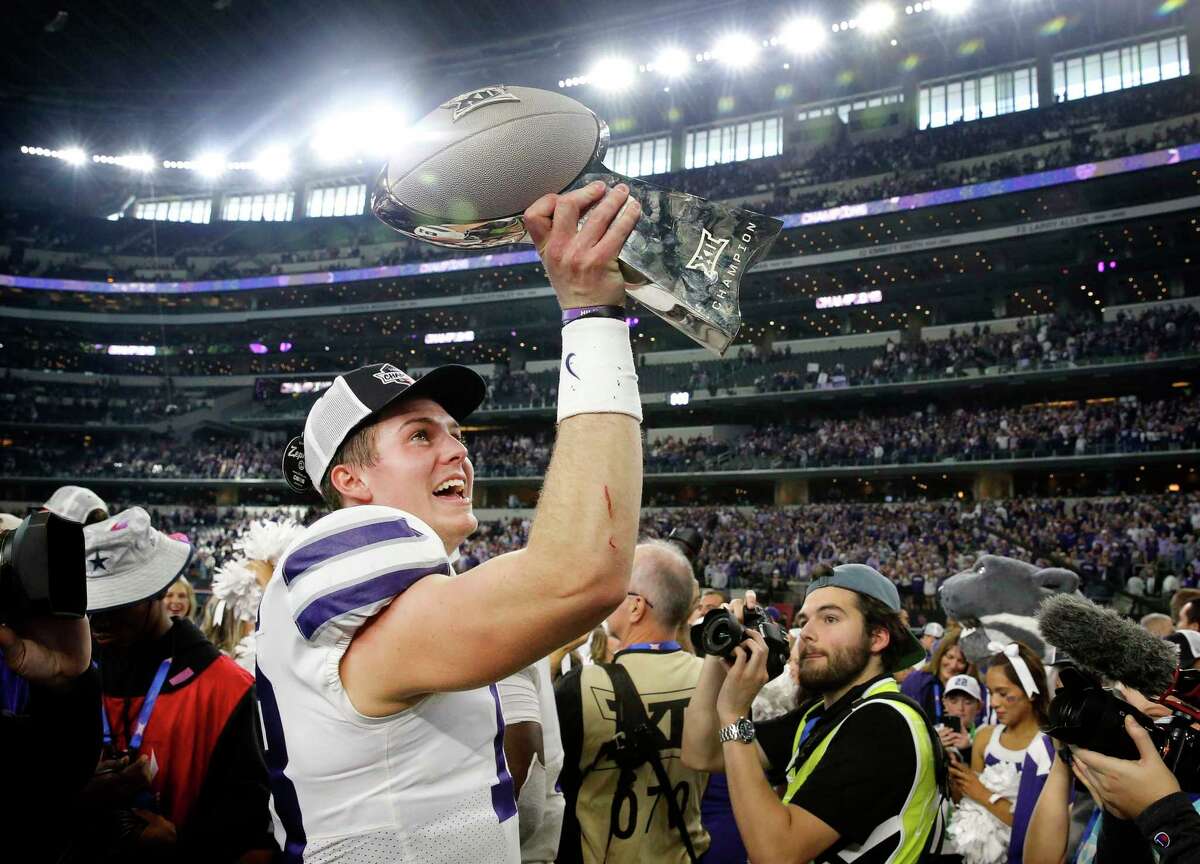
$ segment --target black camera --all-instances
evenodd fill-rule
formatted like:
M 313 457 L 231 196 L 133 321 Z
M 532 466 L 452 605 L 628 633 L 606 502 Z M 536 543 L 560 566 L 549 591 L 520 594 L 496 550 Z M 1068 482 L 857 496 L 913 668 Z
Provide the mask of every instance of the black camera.
M 42 615 L 79 618 L 86 613 L 85 545 L 82 525 L 46 511 L 39 511 L 29 515 L 16 529 L 0 531 L 0 621 L 11 623 Z
M 762 635 L 768 647 L 767 670 L 772 680 L 785 670 L 790 650 L 786 633 L 780 626 L 772 621 L 760 607 L 745 608 L 743 615 L 744 623 L 739 622 L 728 609 L 718 608 L 709 610 L 701 621 L 692 626 L 690 633 L 693 644 L 701 655 L 715 655 L 733 661 L 736 647 L 749 638 L 749 631 L 754 630 Z
M 1191 728 L 1194 718 L 1177 710 L 1167 723 L 1156 723 L 1132 705 L 1102 687 L 1099 681 L 1076 668 L 1067 666 L 1060 671 L 1061 687 L 1050 704 L 1048 734 L 1069 745 L 1087 749 L 1120 759 L 1135 760 L 1139 758 L 1136 746 L 1125 730 L 1124 717 L 1130 716 L 1147 731 L 1159 754 L 1185 791 L 1200 791 L 1200 732 Z M 1181 684 L 1186 691 L 1193 691 L 1200 682 L 1200 669 L 1178 672 L 1177 683 L 1170 693 L 1177 692 Z

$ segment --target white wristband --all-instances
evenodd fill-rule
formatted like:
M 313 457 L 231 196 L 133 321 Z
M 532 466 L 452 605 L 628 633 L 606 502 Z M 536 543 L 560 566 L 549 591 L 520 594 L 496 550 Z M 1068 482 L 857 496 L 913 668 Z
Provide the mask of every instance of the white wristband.
M 642 410 L 628 326 L 624 320 L 597 317 L 575 320 L 562 329 L 562 353 L 558 394 L 558 422 L 573 416 L 586 413 L 622 413 L 642 422 Z

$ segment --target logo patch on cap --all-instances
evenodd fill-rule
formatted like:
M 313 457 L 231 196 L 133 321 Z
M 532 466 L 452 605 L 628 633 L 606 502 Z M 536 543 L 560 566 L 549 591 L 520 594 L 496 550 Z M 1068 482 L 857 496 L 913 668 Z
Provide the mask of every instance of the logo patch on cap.
M 1169 847 L 1171 841 L 1169 835 L 1165 832 L 1159 832 L 1153 836 L 1153 842 L 1161 848 L 1165 848 Z
M 312 483 L 305 469 L 304 445 L 302 436 L 296 436 L 288 442 L 284 449 L 282 466 L 285 482 L 295 493 L 304 493 L 312 489 Z
M 384 384 L 403 384 L 407 386 L 415 383 L 414 379 L 398 368 L 390 364 L 383 364 L 379 371 L 372 375 Z

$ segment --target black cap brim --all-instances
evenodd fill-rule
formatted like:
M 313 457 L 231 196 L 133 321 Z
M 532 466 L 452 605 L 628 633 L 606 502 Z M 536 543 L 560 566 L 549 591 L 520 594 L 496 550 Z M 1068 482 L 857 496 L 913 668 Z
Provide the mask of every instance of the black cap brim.
M 486 395 L 486 383 L 482 377 L 468 366 L 449 364 L 431 370 L 375 412 L 378 413 L 401 399 L 428 398 L 439 404 L 457 421 L 461 423 L 479 407 Z

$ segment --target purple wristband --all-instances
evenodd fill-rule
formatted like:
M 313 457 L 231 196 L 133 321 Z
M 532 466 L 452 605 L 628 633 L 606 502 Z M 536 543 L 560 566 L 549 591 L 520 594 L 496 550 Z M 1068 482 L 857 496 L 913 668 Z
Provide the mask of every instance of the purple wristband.
M 608 305 L 596 305 L 562 310 L 562 326 L 583 318 L 607 318 L 625 320 L 626 312 L 624 306 Z

